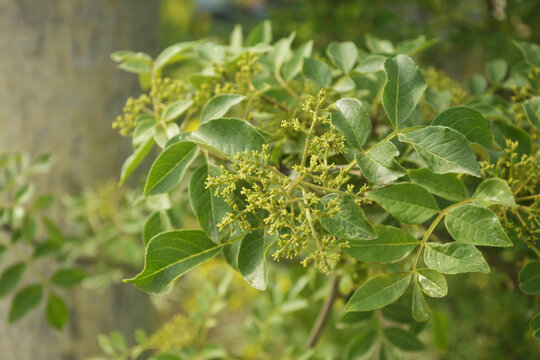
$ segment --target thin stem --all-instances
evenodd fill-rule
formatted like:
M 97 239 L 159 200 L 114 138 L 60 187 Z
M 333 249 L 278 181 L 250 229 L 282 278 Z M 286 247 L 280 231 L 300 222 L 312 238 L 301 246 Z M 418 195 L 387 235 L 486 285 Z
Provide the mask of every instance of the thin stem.
M 540 195 L 540 194 L 534 194 L 536 195 L 532 195 L 521 197 L 516 198 L 516 201 L 522 201 L 533 200 L 539 197 Z
M 317 343 L 326 325 L 331 313 L 333 305 L 335 301 L 338 296 L 338 289 L 339 279 L 334 273 L 330 280 L 330 292 L 323 305 L 320 310 L 316 320 L 310 332 L 307 343 L 307 348 L 313 348 Z
M 278 69 L 274 72 L 274 76 L 280 85 L 288 94 L 297 99 L 299 98 L 299 95 L 290 88 L 286 82 L 281 76 Z
M 431 235 L 444 216 L 448 213 L 449 210 L 467 203 L 471 202 L 470 198 L 462 201 L 449 206 L 445 209 L 441 210 L 436 218 L 431 224 L 422 238 L 419 250 L 414 261 L 412 271 L 415 271 L 421 254 L 427 243 L 428 239 Z

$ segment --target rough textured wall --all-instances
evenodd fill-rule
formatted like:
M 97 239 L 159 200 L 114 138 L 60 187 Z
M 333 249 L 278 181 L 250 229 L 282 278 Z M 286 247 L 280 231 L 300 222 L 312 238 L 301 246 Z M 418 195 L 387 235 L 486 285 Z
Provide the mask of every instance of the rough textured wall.
M 121 49 L 131 49 L 153 53 L 156 46 L 158 19 L 158 0 L 0 0 L 0 151 L 26 151 L 35 156 L 45 152 L 55 153 L 57 160 L 53 173 L 40 184 L 40 188 L 58 194 L 66 191 L 75 192 L 86 186 L 96 185 L 107 179 L 117 178 L 121 164 L 129 152 L 129 143 L 112 131 L 111 122 L 120 111 L 125 98 L 137 91 L 135 76 L 118 71 L 108 56 L 111 52 Z M 17 324 L 8 327 L 6 323 L 9 299 L 0 299 L 0 360 L 31 360 L 81 359 L 85 356 L 98 354 L 96 334 L 116 328 L 132 332 L 135 327 L 150 323 L 149 305 L 146 297 L 130 286 L 122 285 L 100 293 L 83 290 L 68 294 L 69 305 L 73 310 L 71 320 L 62 333 L 57 333 L 46 325 L 43 316 L 43 305 Z

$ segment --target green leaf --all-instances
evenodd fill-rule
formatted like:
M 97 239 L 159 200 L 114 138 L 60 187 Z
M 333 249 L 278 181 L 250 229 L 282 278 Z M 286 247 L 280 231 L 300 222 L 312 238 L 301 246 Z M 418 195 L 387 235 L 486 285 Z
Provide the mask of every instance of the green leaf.
M 399 140 L 412 144 L 416 151 L 432 171 L 439 174 L 448 173 L 464 173 L 479 177 L 480 175 L 480 167 L 467 139 L 460 133 L 450 128 L 442 126 L 429 126 L 422 129 L 406 133 L 399 133 Z
M 470 107 L 464 106 L 457 106 L 445 110 L 438 114 L 433 121 L 432 125 L 446 126 L 455 130 L 462 134 L 472 143 L 477 143 L 487 148 L 491 148 L 491 140 L 485 119 L 480 112 Z
M 413 183 L 423 186 L 433 194 L 451 201 L 461 201 L 465 199 L 467 195 L 466 193 L 466 189 L 462 181 L 454 174 L 437 174 L 426 168 L 414 169 L 409 170 L 409 177 Z
M 162 214 L 159 212 L 155 212 L 147 218 L 143 226 L 142 236 L 145 247 L 151 239 L 153 237 L 162 231 Z
M 63 269 L 59 270 L 53 274 L 51 278 L 51 282 L 56 285 L 63 287 L 72 287 L 80 283 L 86 276 L 83 270 L 75 268 L 69 268 L 67 269 Z
M 424 263 L 430 268 L 445 274 L 454 274 L 472 272 L 490 273 L 490 269 L 487 263 L 484 259 L 480 251 L 475 246 L 454 242 L 449 244 L 428 243 L 424 253 Z
M 503 59 L 498 59 L 490 61 L 486 64 L 485 71 L 488 78 L 493 84 L 497 84 L 502 82 L 506 76 L 508 70 L 508 66 L 507 62 Z
M 310 40 L 299 47 L 292 57 L 283 65 L 282 72 L 283 78 L 287 81 L 291 80 L 302 71 L 303 63 L 304 58 L 309 57 L 311 54 L 313 46 L 313 40 Z
M 376 184 L 387 184 L 392 182 L 405 175 L 406 175 L 406 171 L 399 164 L 394 158 L 399 155 L 399 152 L 395 145 L 388 141 L 381 141 L 367 151 L 363 154 L 358 154 L 356 157 L 357 162 L 365 178 L 369 181 Z
M 231 157 L 235 154 L 244 150 L 257 151 L 261 150 L 266 141 L 262 134 L 254 127 L 246 121 L 238 119 L 214 119 L 201 124 L 197 130 L 191 134 L 190 139 L 194 142 L 203 146 L 220 155 L 227 157 Z
M 318 85 L 323 88 L 327 88 L 331 86 L 332 82 L 332 77 L 331 68 L 325 63 L 319 60 L 309 57 L 304 58 L 303 67 L 302 71 L 306 77 L 314 82 Z
M 189 194 L 190 202 L 199 223 L 201 227 L 205 232 L 214 242 L 219 243 L 228 235 L 227 231 L 220 232 L 218 225 L 231 209 L 223 199 L 214 195 L 214 188 L 206 188 L 206 179 L 210 176 L 214 177 L 219 175 L 221 170 L 216 166 L 206 162 L 194 172 L 189 183 Z
M 540 67 L 540 46 L 530 43 L 522 41 L 513 41 L 513 42 L 523 54 L 527 62 L 531 64 L 536 67 Z
M 230 36 L 230 46 L 233 48 L 241 48 L 243 45 L 243 32 L 242 27 L 240 24 L 236 24 Z
M 486 90 L 487 86 L 487 82 L 483 76 L 477 74 L 469 77 L 466 81 L 467 86 L 470 92 L 473 96 L 481 96 Z
M 5 269 L 0 277 L 0 298 L 6 295 L 10 292 L 17 286 L 21 279 L 27 267 L 25 263 L 20 262 L 9 267 Z
M 183 42 L 174 44 L 164 49 L 157 57 L 154 63 L 154 67 L 157 69 L 160 69 L 165 66 L 173 63 L 181 59 L 184 52 L 192 48 L 194 42 Z
M 26 313 L 37 306 L 41 300 L 43 293 L 43 289 L 41 285 L 31 285 L 24 288 L 17 293 L 13 300 L 9 311 L 8 322 L 13 323 L 18 320 L 22 318 Z
M 139 59 L 130 59 L 118 65 L 118 69 L 119 68 L 127 72 L 128 72 L 136 74 L 150 74 L 151 72 L 151 67 L 146 61 Z
M 331 194 L 322 198 L 323 203 L 327 204 L 333 199 L 337 198 L 339 209 L 338 213 L 331 217 L 321 218 L 320 222 L 325 229 L 331 234 L 344 238 L 351 239 L 371 239 L 375 237 L 375 232 L 372 226 L 366 217 L 361 207 L 355 203 L 354 198 L 350 196 L 339 196 L 336 194 Z
M 413 39 L 409 39 L 405 40 L 398 44 L 396 49 L 396 53 L 401 54 L 405 54 L 411 56 L 415 55 L 420 52 L 438 43 L 440 39 L 433 39 L 427 40 L 423 34 Z
M 435 309 L 432 316 L 433 336 L 433 342 L 436 347 L 441 350 L 446 350 L 448 347 L 448 334 L 449 330 L 448 325 L 448 318 L 447 313 L 437 309 Z
M 238 254 L 238 268 L 246 282 L 256 289 L 263 291 L 266 289 L 268 282 L 268 273 L 266 255 L 268 246 L 272 239 L 263 229 L 259 230 L 256 230 L 244 236 L 241 243 Z
M 175 120 L 179 117 L 193 104 L 193 100 L 187 99 L 182 99 L 184 100 L 179 100 L 167 105 L 162 114 L 162 119 L 167 122 Z
M 532 330 L 533 334 L 534 337 L 538 340 L 540 340 L 540 313 L 538 313 L 532 318 L 529 324 L 529 328 Z
M 201 114 L 201 123 L 207 122 L 212 119 L 220 118 L 228 112 L 231 107 L 238 104 L 244 100 L 246 96 L 235 94 L 221 94 L 213 97 L 203 108 Z
M 530 122 L 540 131 L 540 95 L 532 97 L 522 104 L 523 111 L 527 116 Z
M 22 229 L 22 235 L 25 240 L 31 244 L 34 240 L 36 235 L 37 229 L 37 223 L 34 217 L 30 215 L 26 215 L 23 220 Z
M 427 87 L 427 85 L 418 67 L 411 58 L 405 55 L 399 55 L 394 58 L 390 58 L 385 61 L 384 67 L 387 77 L 386 83 L 384 87 L 382 102 L 391 124 L 394 129 L 399 129 L 401 124 L 410 116 Z
M 54 328 L 58 330 L 62 330 L 66 323 L 69 315 L 69 311 L 67 306 L 63 300 L 53 293 L 50 293 L 46 306 L 45 312 L 45 316 L 48 323 Z
M 519 287 L 525 294 L 530 295 L 536 295 L 540 294 L 540 261 L 536 260 L 531 260 L 522 268 L 519 274 Z
M 377 338 L 377 335 L 375 331 L 369 331 L 363 333 L 354 339 L 348 347 L 347 352 L 345 359 L 348 360 L 355 360 L 360 359 L 371 353 L 370 350 L 372 350 L 374 345 Z
M 511 140 L 518 143 L 518 148 L 517 146 L 516 152 L 521 155 L 526 154 L 530 154 L 532 146 L 531 141 L 529 135 L 525 131 L 520 128 L 510 125 L 502 121 L 496 120 L 492 122 L 492 128 L 493 136 L 495 141 L 502 149 L 506 148 L 507 140 Z
M 168 147 L 161 153 L 152 166 L 148 175 L 144 190 L 145 196 L 165 193 L 170 191 L 176 187 L 182 178 L 186 170 L 198 154 L 198 147 L 194 144 L 190 142 L 179 142 Z
M 409 273 L 397 273 L 395 274 L 388 274 L 373 278 L 364 283 L 359 289 L 357 289 L 347 304 L 346 309 L 347 312 L 356 311 L 369 311 L 383 307 L 397 300 L 405 291 L 409 283 L 411 277 Z
M 375 229 L 377 238 L 373 240 L 349 240 L 349 247 L 344 249 L 345 253 L 360 261 L 369 262 L 376 262 L 385 264 L 400 261 L 413 251 L 420 242 L 408 233 L 398 228 L 390 226 L 379 225 Z
M 295 36 L 294 31 L 289 37 L 283 38 L 279 40 L 273 45 L 274 49 L 269 53 L 268 58 L 269 61 L 273 66 L 274 71 L 279 72 L 284 62 L 291 57 L 291 45 Z
M 270 21 L 267 20 L 254 27 L 248 36 L 246 42 L 246 46 L 254 46 L 260 43 L 270 44 L 272 41 L 272 29 Z
M 508 238 L 499 222 L 497 215 L 491 210 L 470 204 L 465 204 L 452 209 L 446 213 L 445 220 L 446 227 L 451 236 L 458 242 L 471 245 L 506 247 L 513 245 L 509 238 Z
M 359 151 L 362 151 L 362 147 L 370 137 L 372 129 L 372 124 L 369 114 L 363 105 L 359 100 L 352 98 L 344 98 L 335 102 L 336 110 L 332 111 L 332 124 L 344 135 L 347 142 Z
M 345 75 L 353 68 L 358 56 L 358 51 L 354 43 L 350 41 L 345 42 L 340 42 L 342 43 L 334 42 L 330 43 L 326 49 L 326 53 L 336 67 L 340 68 Z
M 417 270 L 416 277 L 419 286 L 424 293 L 431 297 L 443 297 L 447 295 L 448 289 L 446 280 L 444 276 L 436 270 L 424 268 Z
M 486 207 L 492 205 L 501 205 L 509 207 L 515 207 L 516 205 L 513 194 L 506 181 L 499 178 L 490 178 L 481 183 L 476 190 L 472 198 L 474 204 Z
M 439 208 L 435 199 L 424 187 L 410 183 L 399 183 L 388 187 L 382 188 L 372 191 L 366 193 L 367 197 L 377 202 L 382 207 L 400 221 L 410 224 L 419 224 L 428 220 L 439 212 Z
M 162 292 L 172 283 L 185 273 L 200 264 L 210 259 L 219 253 L 223 244 L 217 246 L 204 232 L 197 230 L 177 230 L 161 233 L 152 238 L 147 247 L 146 252 L 144 269 L 135 278 L 124 280 L 130 282 L 140 289 L 147 292 Z
M 423 349 L 424 345 L 417 339 L 415 335 L 401 328 L 392 327 L 390 328 L 385 328 L 383 331 L 385 337 L 394 345 L 400 349 L 404 351 L 419 351 Z
M 384 70 L 384 63 L 388 57 L 380 55 L 369 55 L 359 62 L 359 64 L 355 67 L 354 71 L 360 73 L 373 73 Z
M 414 281 L 414 285 L 412 301 L 412 315 L 415 321 L 420 322 L 424 322 L 428 320 L 430 316 L 430 309 L 424 298 L 424 297 L 417 282 L 418 281 Z
M 120 179 L 119 185 L 122 186 L 127 179 L 146 157 L 154 145 L 154 138 L 149 138 L 136 149 L 134 153 L 127 158 L 122 166 L 121 174 Z

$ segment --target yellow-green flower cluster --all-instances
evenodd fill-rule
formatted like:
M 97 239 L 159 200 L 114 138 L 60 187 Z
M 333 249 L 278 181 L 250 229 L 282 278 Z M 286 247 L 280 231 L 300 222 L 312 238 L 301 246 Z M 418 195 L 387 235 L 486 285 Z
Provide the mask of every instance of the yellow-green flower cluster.
M 269 163 L 269 148 L 266 144 L 261 151 L 245 151 L 237 154 L 229 169 L 221 165 L 221 175 L 207 178 L 207 187 L 215 187 L 215 195 L 224 198 L 233 211 L 219 225 L 221 229 L 237 225 L 244 231 L 251 231 L 260 224 L 271 234 L 278 233 L 278 248 L 273 255 L 274 259 L 293 258 L 312 248 L 316 248 L 302 261 L 305 266 L 311 263 L 327 273 L 339 261 L 341 250 L 347 244 L 339 242 L 336 237 L 326 233 L 319 224 L 320 219 L 333 216 L 339 211 L 337 197 L 323 204 L 319 196 L 331 193 L 341 193 L 354 195 L 352 185 L 342 189 L 349 179 L 345 169 L 336 170 L 334 164 L 329 162 L 328 156 L 344 152 L 344 139 L 332 126 L 328 115 L 330 108 L 324 107 L 325 99 L 323 91 L 316 97 L 309 97 L 304 104 L 303 110 L 308 114 L 307 121 L 302 122 L 298 119 L 283 122 L 283 126 L 298 131 L 304 132 L 306 137 L 304 149 L 300 162 L 292 166 L 292 176 L 287 176 Z M 262 225 L 253 220 L 253 215 L 261 219 Z
M 143 94 L 137 98 L 129 97 L 126 102 L 123 108 L 123 115 L 118 116 L 112 125 L 113 129 L 118 129 L 121 136 L 131 136 L 136 124 L 137 119 L 144 110 L 151 102 L 150 96 Z

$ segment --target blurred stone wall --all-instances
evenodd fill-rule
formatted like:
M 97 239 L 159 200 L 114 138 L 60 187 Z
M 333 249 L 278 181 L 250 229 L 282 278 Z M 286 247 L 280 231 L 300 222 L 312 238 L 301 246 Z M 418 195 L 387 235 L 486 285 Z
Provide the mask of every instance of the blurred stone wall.
M 76 192 L 87 186 L 93 186 L 112 178 L 118 179 L 121 164 L 130 153 L 129 142 L 111 129 L 111 123 L 120 112 L 124 101 L 129 96 L 137 93 L 137 80 L 135 76 L 119 71 L 109 57 L 112 51 L 127 49 L 156 53 L 158 31 L 158 0 L 0 0 L 0 152 L 17 151 L 30 152 L 34 157 L 42 153 L 53 153 L 57 160 L 52 173 L 41 178 L 40 189 L 57 194 Z M 13 326 L 6 325 L 10 299 L 0 299 L 0 360 L 54 360 L 82 359 L 87 356 L 100 354 L 96 338 L 98 333 L 119 329 L 131 335 L 136 326 L 147 327 L 151 322 L 151 308 L 146 296 L 128 285 L 119 285 L 101 293 L 80 289 L 68 294 L 69 305 L 72 310 L 70 322 L 60 334 L 46 326 L 42 306 Z

